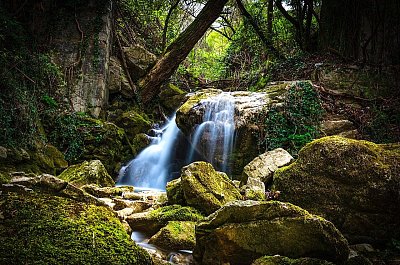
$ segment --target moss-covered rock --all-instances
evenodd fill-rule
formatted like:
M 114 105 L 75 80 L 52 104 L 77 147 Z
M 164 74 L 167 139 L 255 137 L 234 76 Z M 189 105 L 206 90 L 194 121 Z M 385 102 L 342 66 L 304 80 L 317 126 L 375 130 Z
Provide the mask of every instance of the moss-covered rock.
M 182 167 L 181 182 L 182 188 L 187 204 L 194 207 L 207 214 L 209 214 L 217 210 L 225 204 L 231 201 L 242 199 L 242 197 L 239 191 L 225 173 L 215 171 L 215 170 L 211 164 L 204 162 L 195 162 L 183 168 Z
M 151 122 L 145 113 L 140 113 L 134 110 L 128 110 L 130 111 L 123 112 L 115 121 L 116 125 L 124 129 L 125 132 L 129 139 L 133 139 L 136 135 L 140 133 L 144 133 L 151 129 Z
M 320 217 L 310 214 L 306 211 L 292 204 L 273 201 L 266 202 L 244 201 L 238 201 L 227 204 L 196 226 L 196 247 L 193 254 L 195 259 L 202 264 L 247 264 L 264 255 L 280 255 L 292 258 L 310 257 L 323 259 L 339 263 L 347 259 L 349 252 L 347 242 L 340 232 L 328 221 Z
M 324 260 L 323 260 L 311 258 L 307 258 L 291 259 L 286 257 L 280 256 L 265 256 L 258 259 L 251 264 L 254 265 L 333 265 L 335 264 Z
M 71 166 L 64 171 L 59 175 L 59 178 L 69 182 L 78 186 L 82 186 L 88 184 L 96 184 L 101 187 L 114 186 L 115 183 L 103 165 L 100 160 L 93 160 L 91 161 L 86 161 L 80 164 Z
M 178 178 L 167 183 L 166 188 L 166 192 L 168 199 L 168 203 L 171 204 L 175 204 L 184 205 L 186 204 L 183 191 L 181 182 L 181 178 Z
M 10 187 L 12 191 L 13 186 L 19 186 L 28 188 L 32 190 L 40 192 L 67 198 L 72 199 L 76 201 L 98 205 L 104 206 L 105 204 L 101 201 L 91 195 L 71 184 L 63 180 L 48 174 L 37 175 L 30 173 L 31 174 L 26 174 L 22 172 L 13 173 L 13 177 L 10 182 Z M 7 188 L 7 186 L 3 186 L 3 188 Z
M 150 137 L 144 133 L 140 133 L 136 135 L 135 136 L 132 141 L 132 151 L 134 156 L 133 157 L 137 155 L 144 149 L 149 145 L 150 145 L 151 141 Z
M 150 234 L 154 234 L 163 227 L 166 226 L 169 221 L 198 221 L 204 218 L 196 209 L 187 206 L 183 207 L 179 205 L 173 205 L 161 207 L 155 210 L 141 213 L 133 214 L 127 217 L 126 220 L 129 224 L 133 230 L 137 230 L 146 232 Z
M 22 172 L 40 174 L 44 173 L 55 174 L 68 167 L 68 163 L 65 159 L 63 154 L 56 148 L 52 145 L 37 142 L 32 148 L 31 150 L 27 150 L 20 148 L 10 148 L 10 149 L 0 146 L 0 183 L 8 183 L 11 179 L 13 172 Z
M 182 90 L 178 87 L 171 83 L 166 84 L 168 85 L 163 86 L 162 90 L 159 96 L 161 105 L 167 110 L 170 112 L 172 112 L 178 109 L 178 108 L 182 103 L 185 97 L 186 93 L 186 92 Z
M 185 249 L 190 250 L 195 247 L 195 222 L 183 221 L 171 221 L 158 232 L 150 238 L 149 243 L 154 244 L 164 249 L 177 250 Z
M 240 189 L 241 194 L 244 194 L 244 199 L 249 200 L 258 200 L 256 201 L 264 200 L 266 195 L 265 184 L 258 178 L 248 177 L 247 180 L 246 185 L 242 186 Z
M 91 205 L 52 195 L 33 192 L 28 193 L 2 192 L 0 196 L 0 211 L 1 215 L 0 228 L 0 264 L 136 264 L 140 265 L 153 264 L 146 251 L 135 245 L 126 232 L 120 222 L 108 208 Z
M 298 160 L 294 163 L 275 172 L 273 184 L 274 189 L 281 191 L 280 200 L 291 202 L 312 212 L 323 216 L 334 223 L 353 243 L 370 241 L 375 242 L 383 241 L 393 238 L 400 238 L 400 220 L 398 216 L 400 209 L 400 198 L 398 194 L 400 187 L 400 148 L 399 144 L 387 145 L 379 145 L 365 141 L 360 141 L 333 136 L 316 140 L 307 145 L 300 151 Z
M 82 154 L 77 158 L 76 162 L 82 162 L 86 160 L 90 160 L 97 159 L 101 161 L 110 174 L 117 174 L 122 164 L 133 157 L 133 151 L 131 147 L 130 142 L 124 130 L 113 123 L 86 117 L 81 117 L 82 121 L 85 125 L 80 128 L 84 131 L 83 139 Z

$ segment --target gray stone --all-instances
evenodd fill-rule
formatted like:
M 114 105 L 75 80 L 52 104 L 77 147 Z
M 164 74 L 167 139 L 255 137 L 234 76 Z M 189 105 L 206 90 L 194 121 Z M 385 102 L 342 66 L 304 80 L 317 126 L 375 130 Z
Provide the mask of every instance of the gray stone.
M 259 179 L 266 184 L 269 184 L 272 180 L 273 175 L 275 171 L 279 168 L 287 165 L 295 159 L 291 156 L 288 152 L 281 148 L 276 149 L 260 155 L 255 158 L 248 164 L 244 167 L 242 176 L 241 185 L 245 185 L 250 177 Z

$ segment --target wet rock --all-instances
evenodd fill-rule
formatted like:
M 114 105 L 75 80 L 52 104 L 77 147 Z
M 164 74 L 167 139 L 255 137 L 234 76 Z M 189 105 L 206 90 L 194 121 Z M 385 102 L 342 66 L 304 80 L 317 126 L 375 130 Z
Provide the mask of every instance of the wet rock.
M 134 213 L 134 210 L 131 208 L 123 208 L 125 209 L 117 210 L 116 211 L 116 212 L 118 216 L 121 220 L 123 220 L 128 216 Z
M 80 164 L 71 166 L 64 171 L 59 175 L 59 178 L 69 182 L 78 186 L 82 186 L 88 184 L 96 184 L 101 187 L 111 186 L 115 186 L 115 183 L 103 165 L 100 160 L 93 160 L 89 161 L 86 161 Z
M 312 258 L 305 258 L 293 259 L 277 255 L 275 256 L 265 256 L 258 259 L 251 264 L 254 265 L 333 265 L 335 264 L 324 260 Z
M 145 195 L 139 193 L 131 192 L 124 192 L 122 195 L 122 196 L 124 199 L 133 200 L 140 200 L 145 199 Z
M 124 192 L 132 192 L 134 191 L 134 187 L 130 186 L 108 187 L 100 187 L 94 184 L 88 184 L 90 185 L 85 185 L 81 187 L 81 189 L 94 196 L 100 198 L 104 198 L 108 197 L 109 198 L 118 196 L 122 196 Z
M 379 145 L 365 141 L 360 141 L 334 136 L 317 139 L 308 144 L 300 151 L 298 160 L 294 163 L 275 172 L 273 184 L 274 189 L 281 191 L 281 200 L 290 202 L 303 207 L 313 213 L 318 214 L 331 221 L 342 231 L 352 244 L 359 243 L 374 243 L 384 242 L 396 235 L 400 235 L 400 220 L 398 216 L 400 209 L 400 198 L 398 194 L 400 187 L 400 148 L 399 144 L 385 145 Z
M 273 175 L 275 171 L 279 168 L 287 165 L 294 160 L 292 156 L 285 150 L 281 148 L 276 149 L 262 154 L 253 159 L 251 162 L 244 167 L 242 177 L 241 184 L 244 185 L 248 182 L 248 178 L 255 178 L 259 179 L 266 184 L 269 184 L 272 180 Z
M 166 193 L 168 198 L 168 202 L 171 204 L 175 204 L 184 205 L 186 204 L 182 187 L 181 178 L 178 178 L 167 183 L 166 188 Z
M 152 235 L 159 231 L 162 227 L 166 226 L 169 221 L 198 221 L 204 218 L 197 210 L 191 207 L 183 206 L 176 205 L 161 207 L 156 210 L 133 214 L 127 217 L 126 220 L 134 231 L 142 231 Z
M 165 227 L 161 228 L 159 232 L 152 236 L 149 241 L 150 244 L 154 244 L 160 247 L 165 249 L 178 250 L 185 249 L 190 250 L 194 248 L 195 244 L 195 222 L 175 221 L 170 221 Z
M 338 263 L 345 261 L 349 253 L 347 242 L 340 232 L 328 221 L 320 217 L 310 214 L 306 211 L 292 204 L 273 201 L 266 202 L 246 201 L 237 201 L 229 203 L 201 222 L 196 227 L 196 247 L 193 254 L 196 261 L 202 264 L 247 264 L 264 255 L 280 255 L 292 258 L 299 258 L 304 257 L 319 258 Z
M 239 191 L 225 173 L 215 171 L 215 170 L 211 164 L 204 162 L 195 162 L 183 168 L 182 167 L 181 182 L 182 188 L 186 202 L 190 206 L 192 206 L 204 213 L 209 214 L 217 210 L 225 204 L 231 201 L 242 199 L 242 197 Z

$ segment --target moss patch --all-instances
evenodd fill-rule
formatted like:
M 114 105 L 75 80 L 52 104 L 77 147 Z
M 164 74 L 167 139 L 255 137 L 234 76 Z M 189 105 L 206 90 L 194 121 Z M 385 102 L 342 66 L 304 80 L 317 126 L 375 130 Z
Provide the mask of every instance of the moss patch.
M 178 249 L 193 249 L 195 245 L 195 222 L 175 221 L 171 221 L 156 234 L 152 237 L 150 239 L 149 243 L 154 244 L 161 247 L 165 249 L 177 250 Z
M 110 186 L 114 186 L 114 181 L 108 173 L 101 161 L 97 160 L 93 160 L 91 161 L 86 161 L 80 164 L 71 166 L 60 174 L 59 178 L 79 186 L 82 186 L 88 184 L 96 184 L 102 187 Z
M 3 193 L 0 198 L 0 210 L 3 217 L 0 221 L 0 264 L 139 264 L 152 264 L 150 257 L 144 250 L 135 245 L 123 228 L 121 224 L 111 211 L 104 207 L 83 204 L 64 198 L 33 193 L 25 194 Z
M 150 213 L 150 218 L 152 218 L 162 222 L 175 221 L 199 221 L 203 219 L 204 219 L 203 215 L 199 213 L 196 209 L 187 206 L 183 207 L 179 205 L 173 205 L 169 206 L 161 207 L 155 210 Z
M 300 151 L 298 160 L 294 163 L 275 172 L 273 183 L 273 189 L 281 191 L 280 199 L 303 207 L 313 213 L 319 214 L 331 221 L 350 238 L 357 241 L 359 237 L 371 240 L 386 240 L 400 236 L 398 213 L 400 203 L 398 192 L 400 185 L 400 148 L 399 144 L 389 145 L 379 145 L 365 141 L 360 141 L 334 136 L 317 139 L 308 144 Z

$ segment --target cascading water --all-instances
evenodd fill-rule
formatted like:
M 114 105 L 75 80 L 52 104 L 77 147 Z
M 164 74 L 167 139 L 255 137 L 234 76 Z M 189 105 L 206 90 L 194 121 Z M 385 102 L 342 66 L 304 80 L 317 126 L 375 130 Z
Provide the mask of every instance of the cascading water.
M 131 185 L 139 188 L 164 190 L 167 182 L 171 179 L 172 171 L 171 165 L 175 163 L 181 167 L 184 162 L 176 163 L 177 157 L 177 153 L 181 154 L 187 154 L 185 164 L 188 164 L 198 159 L 201 153 L 202 160 L 206 160 L 218 169 L 228 173 L 229 169 L 229 156 L 233 148 L 235 127 L 234 116 L 235 108 L 234 101 L 234 97 L 228 93 L 224 92 L 217 96 L 211 97 L 201 102 L 204 111 L 202 123 L 198 125 L 191 138 L 192 142 L 189 152 L 182 148 L 177 152 L 174 150 L 180 145 L 178 138 L 180 131 L 175 122 L 175 116 L 161 129 L 157 131 L 159 135 L 153 138 L 151 144 L 140 153 L 136 158 L 120 169 L 117 185 Z
M 193 162 L 193 156 L 196 150 L 201 150 L 202 153 L 207 161 L 222 171 L 227 172 L 229 169 L 229 155 L 232 151 L 234 140 L 235 125 L 234 116 L 235 112 L 234 97 L 227 92 L 223 92 L 217 96 L 206 99 L 208 100 L 202 102 L 204 109 L 203 119 L 202 123 L 198 125 L 192 136 L 192 146 L 187 159 L 187 163 Z
M 117 185 L 131 185 L 136 187 L 158 189 L 164 190 L 166 185 L 168 175 L 171 173 L 169 166 L 171 162 L 174 144 L 179 133 L 179 129 L 175 122 L 175 114 L 173 117 L 164 127 L 157 131 L 158 135 L 152 139 L 151 145 L 144 149 L 136 158 L 132 160 L 125 166 L 120 169 Z

